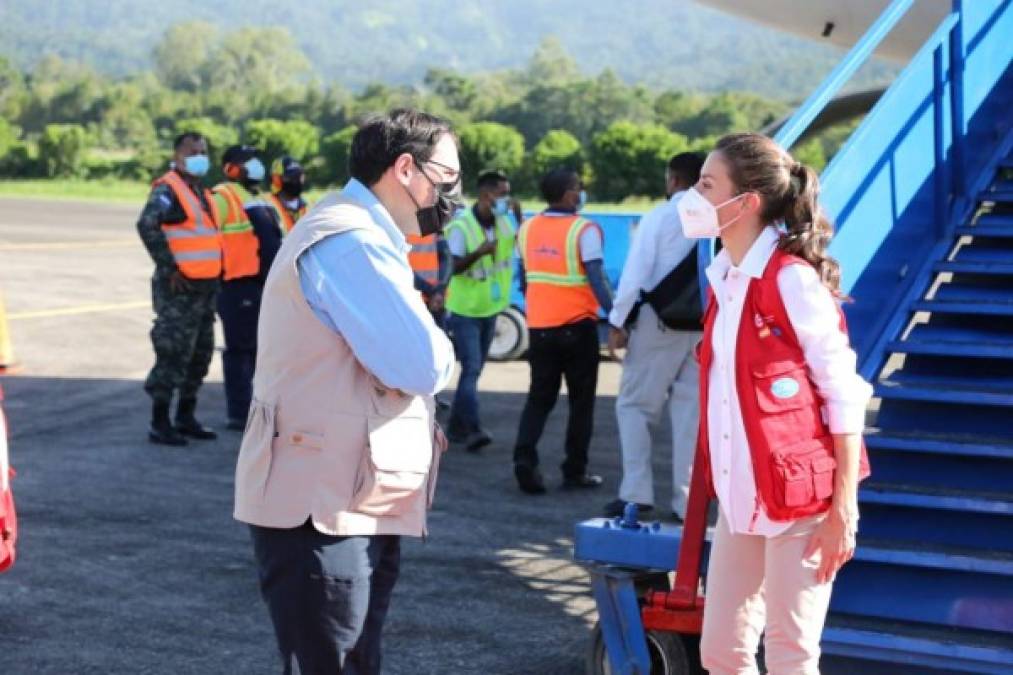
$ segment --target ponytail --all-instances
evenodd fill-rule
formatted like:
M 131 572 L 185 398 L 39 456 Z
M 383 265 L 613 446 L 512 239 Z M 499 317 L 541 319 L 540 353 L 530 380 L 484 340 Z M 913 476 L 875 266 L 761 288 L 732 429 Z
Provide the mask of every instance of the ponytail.
M 820 186 L 818 177 L 813 169 L 792 159 L 789 171 L 791 187 L 784 203 L 783 221 L 786 229 L 786 236 L 782 237 L 779 248 L 788 253 L 804 259 L 815 268 L 822 282 L 838 297 L 842 297 L 840 286 L 840 264 L 826 252 L 833 234 L 833 227 L 818 204 Z
M 770 138 L 757 133 L 736 133 L 720 138 L 715 148 L 727 162 L 732 181 L 740 192 L 754 192 L 762 198 L 761 219 L 768 224 L 784 223 L 786 234 L 782 236 L 778 245 L 781 250 L 803 259 L 815 268 L 822 283 L 839 299 L 847 299 L 840 289 L 840 264 L 826 252 L 834 232 L 833 227 L 822 211 L 818 203 L 820 189 L 818 176 L 811 168 L 796 161 Z

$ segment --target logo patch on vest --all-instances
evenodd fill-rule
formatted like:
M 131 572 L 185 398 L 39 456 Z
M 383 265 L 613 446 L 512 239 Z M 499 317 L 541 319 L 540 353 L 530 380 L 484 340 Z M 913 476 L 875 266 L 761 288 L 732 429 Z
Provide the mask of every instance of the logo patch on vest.
M 798 394 L 800 390 L 800 384 L 794 379 L 790 377 L 784 377 L 773 382 L 771 386 L 771 392 L 773 396 L 779 399 L 788 399 Z

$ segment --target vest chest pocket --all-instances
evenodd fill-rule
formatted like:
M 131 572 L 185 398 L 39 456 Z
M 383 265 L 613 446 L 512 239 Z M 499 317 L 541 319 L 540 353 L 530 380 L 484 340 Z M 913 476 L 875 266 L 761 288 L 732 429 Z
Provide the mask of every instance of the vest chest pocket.
M 778 413 L 802 408 L 812 405 L 814 401 L 813 393 L 804 364 L 789 360 L 766 363 L 753 367 L 752 372 L 758 407 L 764 413 Z
M 776 499 L 785 507 L 802 507 L 831 497 L 833 493 L 836 462 L 832 437 L 828 436 L 822 438 L 804 441 L 773 451 L 771 458 L 772 480 Z
M 413 502 L 426 491 L 428 474 L 433 460 L 432 438 L 429 422 L 423 417 L 398 417 L 370 416 L 368 420 L 368 452 L 364 453 L 349 510 L 374 516 L 397 516 L 410 511 L 414 506 Z

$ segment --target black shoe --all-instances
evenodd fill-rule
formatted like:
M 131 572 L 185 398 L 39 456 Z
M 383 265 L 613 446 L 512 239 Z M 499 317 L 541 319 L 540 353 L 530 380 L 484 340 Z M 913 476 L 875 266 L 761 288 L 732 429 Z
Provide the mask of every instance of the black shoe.
M 151 425 L 149 429 L 149 441 L 158 444 L 174 446 L 184 446 L 188 444 L 187 440 L 171 425 L 169 418 L 169 402 L 153 402 Z
M 603 483 L 603 478 L 597 474 L 584 474 L 579 476 L 563 478 L 562 488 L 567 490 L 572 489 L 591 489 L 600 487 Z
M 627 502 L 621 499 L 616 499 L 606 504 L 603 510 L 603 515 L 608 518 L 623 517 L 625 508 Z M 653 511 L 653 505 L 648 504 L 636 503 L 639 515 L 650 515 Z
M 188 437 L 199 440 L 213 440 L 217 438 L 217 434 L 211 429 L 200 424 L 195 417 L 194 413 L 196 406 L 196 399 L 180 399 L 175 420 L 175 428 L 181 434 Z
M 231 417 L 227 419 L 225 427 L 227 430 L 234 431 L 245 431 L 245 427 L 246 425 L 245 420 L 237 418 L 231 418 Z
M 493 437 L 484 430 L 480 429 L 469 434 L 464 441 L 465 447 L 468 452 L 476 453 L 486 446 L 493 442 Z
M 515 466 L 515 475 L 518 485 L 522 492 L 532 495 L 545 494 L 546 490 L 542 477 L 539 471 L 535 468 L 523 466 Z

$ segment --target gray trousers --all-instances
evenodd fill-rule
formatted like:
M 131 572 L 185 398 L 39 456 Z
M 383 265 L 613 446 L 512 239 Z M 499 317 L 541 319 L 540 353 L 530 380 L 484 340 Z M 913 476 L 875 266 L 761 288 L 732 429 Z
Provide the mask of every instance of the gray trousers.
M 672 426 L 672 511 L 684 518 L 698 425 L 699 408 L 698 395 L 699 367 L 693 355 L 693 349 L 701 337 L 701 332 L 673 330 L 662 325 L 651 307 L 644 305 L 630 334 L 616 407 L 621 447 L 623 476 L 619 492 L 620 499 L 645 504 L 654 504 L 651 426 L 659 422 L 663 412 L 667 411 Z

